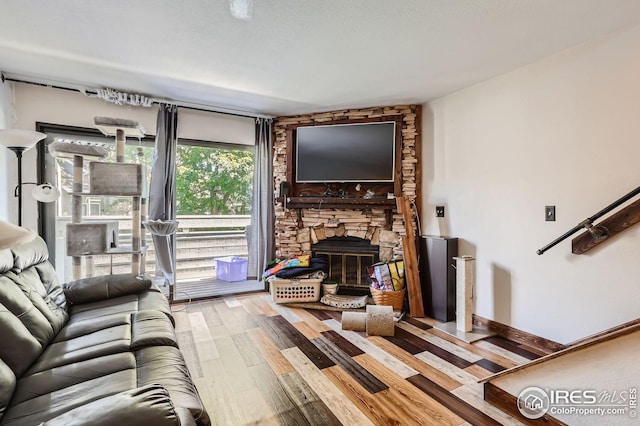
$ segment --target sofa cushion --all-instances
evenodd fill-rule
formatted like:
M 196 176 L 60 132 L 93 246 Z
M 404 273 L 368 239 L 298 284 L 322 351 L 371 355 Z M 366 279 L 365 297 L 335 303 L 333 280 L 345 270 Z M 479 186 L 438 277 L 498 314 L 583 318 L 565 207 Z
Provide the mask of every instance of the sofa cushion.
M 155 311 L 143 311 L 132 314 L 132 329 L 131 350 L 136 350 L 148 346 L 173 346 L 177 347 L 177 341 L 174 328 L 169 318 L 161 312 Z
M 13 405 L 84 382 L 121 371 L 135 369 L 135 359 L 129 351 L 105 356 L 93 358 L 32 373 L 28 372 L 19 379 L 12 403 Z
M 17 378 L 35 361 L 42 351 L 42 346 L 38 340 L 31 334 L 23 322 L 13 313 L 0 303 L 0 330 L 0 359 L 12 370 Z M 0 282 L 0 289 L 4 283 Z
M 47 325 L 51 332 L 47 339 L 41 343 L 45 345 L 57 334 L 64 325 L 68 319 L 64 297 L 60 291 L 60 287 L 52 286 L 50 282 L 46 285 L 41 281 L 37 266 L 32 266 L 16 275 L 13 271 L 6 272 L 4 276 L 14 282 L 14 287 L 23 293 L 27 300 L 24 305 L 35 309 L 44 319 L 48 324 Z M 37 324 L 38 329 L 42 330 L 46 327 L 45 324 Z M 34 328 L 28 327 L 34 333 L 38 333 Z
M 128 352 L 130 348 L 131 336 L 131 325 L 129 320 L 126 323 L 102 329 L 80 336 L 66 340 L 54 342 L 48 346 L 34 364 L 28 369 L 27 374 L 32 374 L 68 364 L 85 361 L 90 359 L 113 354 Z
M 10 249 L 2 249 L 4 250 L 0 250 L 0 273 L 3 273 L 12 269 L 14 264 L 13 259 L 13 255 Z
M 210 420 L 188 371 L 183 357 L 178 348 L 165 346 L 147 347 L 135 352 L 137 370 L 137 386 L 143 386 L 155 383 L 159 384 L 167 389 L 175 406 L 188 409 L 191 414 L 198 424 L 209 424 Z
M 2 419 L 3 415 L 7 408 L 14 392 L 16 385 L 16 379 L 15 375 L 9 366 L 0 359 L 0 420 Z
M 172 323 L 164 313 L 155 311 L 142 311 L 138 312 L 115 314 L 82 321 L 73 318 L 44 351 L 38 360 L 30 368 L 26 374 L 31 374 L 70 364 L 84 361 L 92 358 L 132 351 L 147 346 L 177 346 L 177 341 Z
M 134 368 L 119 371 L 79 383 L 11 405 L 6 412 L 2 420 L 2 425 L 37 425 L 42 422 L 56 417 L 75 408 L 117 393 L 130 390 L 136 387 L 136 374 Z M 96 413 L 96 415 L 107 415 L 107 413 Z
M 166 315 L 170 318 L 173 325 L 175 326 L 175 324 L 167 298 L 162 293 L 158 287 L 152 286 L 150 291 L 147 291 L 139 294 L 139 307 L 138 311 L 144 311 L 153 310 L 164 313 Z
M 44 240 L 39 236 L 34 239 L 14 247 L 10 249 L 13 254 L 14 259 L 13 262 L 14 263 L 13 268 L 14 272 L 18 273 L 32 266 L 48 260 L 49 256 L 48 248 Z
M 151 385 L 134 389 L 97 400 L 67 412 L 44 423 L 43 426 L 84 426 L 88 424 L 95 426 L 110 426 L 114 425 L 141 426 L 153 425 L 158 426 L 188 426 L 190 423 L 182 422 L 178 416 L 166 389 L 158 385 Z M 96 415 L 96 413 L 106 413 L 110 415 Z
M 163 313 L 168 316 L 171 316 L 168 302 L 162 293 L 152 290 L 137 294 L 133 294 L 100 301 L 69 306 L 68 310 L 72 318 L 79 320 L 96 319 L 103 316 L 126 313 L 131 313 L 140 311 L 155 310 Z
M 93 302 L 117 297 L 130 294 L 136 294 L 149 289 L 151 286 L 151 281 L 149 277 L 141 275 L 127 274 L 119 274 L 115 275 L 108 275 L 88 278 L 72 281 L 64 285 L 64 292 L 69 303 L 78 304 Z
M 64 365 L 25 375 L 19 379 L 11 405 L 18 404 L 40 396 L 101 377 L 121 371 L 135 369 L 135 358 L 131 352 L 123 352 Z
M 77 318 L 72 316 L 65 326 L 53 341 L 53 343 L 65 341 L 93 333 L 97 331 L 112 327 L 131 323 L 130 314 L 128 313 L 117 313 L 117 314 L 102 316 L 96 318 L 86 319 Z
M 37 340 L 41 346 L 45 346 L 54 338 L 54 330 L 52 325 L 42 311 L 34 306 L 33 299 L 40 299 L 37 295 L 32 293 L 24 286 L 17 285 L 16 283 L 5 276 L 0 276 L 0 302 L 17 320 L 23 324 L 27 332 Z
M 34 265 L 34 267 L 38 274 L 41 282 L 46 292 L 48 299 L 61 309 L 66 310 L 67 301 L 61 284 L 60 283 L 53 265 L 47 261 L 40 264 Z
M 208 418 L 201 408 L 201 404 L 187 371 L 182 357 L 177 348 L 163 346 L 143 349 L 135 353 L 128 352 L 90 359 L 26 375 L 18 381 L 13 400 L 3 419 L 3 425 L 29 425 L 53 419 L 79 407 L 86 405 L 118 393 L 130 391 L 138 387 L 162 385 L 168 389 L 162 392 L 170 394 L 172 403 L 189 410 L 191 414 L 197 413 L 203 419 Z M 107 405 L 93 413 L 111 420 L 107 413 L 112 408 Z M 156 395 L 158 404 L 164 398 Z M 115 424 L 112 421 L 104 424 Z
M 68 319 L 66 308 L 66 300 L 54 269 L 48 261 L 48 254 L 47 247 L 43 239 L 39 237 L 29 242 L 24 243 L 8 250 L 0 251 L 0 270 L 4 271 L 0 279 L 0 302 L 21 321 L 42 346 L 46 346 L 61 329 Z M 8 271 L 5 265 L 9 260 L 8 251 L 14 265 Z

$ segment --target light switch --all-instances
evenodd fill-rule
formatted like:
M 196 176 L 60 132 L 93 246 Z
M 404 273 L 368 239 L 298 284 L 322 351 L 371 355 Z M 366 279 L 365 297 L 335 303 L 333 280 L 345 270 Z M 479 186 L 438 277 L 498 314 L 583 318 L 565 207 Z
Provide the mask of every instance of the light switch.
M 555 206 L 545 206 L 545 220 L 548 221 L 555 221 L 556 214 L 555 210 Z

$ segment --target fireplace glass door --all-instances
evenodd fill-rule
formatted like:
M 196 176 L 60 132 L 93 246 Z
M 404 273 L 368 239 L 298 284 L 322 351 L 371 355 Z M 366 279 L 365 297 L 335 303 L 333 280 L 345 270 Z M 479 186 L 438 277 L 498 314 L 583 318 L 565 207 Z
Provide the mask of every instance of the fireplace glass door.
M 326 259 L 329 264 L 329 275 L 328 280 L 336 282 L 342 287 L 352 287 L 369 288 L 369 282 L 366 268 L 375 263 L 375 255 L 368 253 L 335 253 L 318 251 L 315 255 L 320 258 Z

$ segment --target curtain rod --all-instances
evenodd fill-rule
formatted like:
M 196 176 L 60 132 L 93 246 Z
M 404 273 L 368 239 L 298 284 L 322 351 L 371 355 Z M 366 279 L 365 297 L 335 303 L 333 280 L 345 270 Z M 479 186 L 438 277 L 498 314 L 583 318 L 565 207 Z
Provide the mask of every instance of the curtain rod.
M 148 97 L 154 104 L 158 104 L 162 103 L 175 105 L 182 108 L 199 111 L 210 112 L 241 117 L 254 118 L 265 118 L 270 119 L 275 117 L 273 116 L 226 108 L 175 100 L 160 99 L 152 97 Z M 16 77 L 11 77 L 0 71 L 0 75 L 2 83 L 6 81 L 32 85 L 70 91 L 78 92 L 86 94 L 89 93 L 97 95 L 96 88 L 82 90 L 76 87 L 67 87 L 60 85 L 50 83 L 35 81 L 24 80 Z M 70 86 L 75 86 L 70 83 L 57 83 L 62 84 L 67 84 Z

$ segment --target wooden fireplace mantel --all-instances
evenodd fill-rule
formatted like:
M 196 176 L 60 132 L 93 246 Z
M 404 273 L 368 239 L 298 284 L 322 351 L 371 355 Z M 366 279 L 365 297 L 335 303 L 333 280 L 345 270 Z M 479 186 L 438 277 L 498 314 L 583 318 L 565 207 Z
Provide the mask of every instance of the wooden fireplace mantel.
M 337 197 L 307 196 L 301 196 L 299 197 L 286 197 L 288 198 L 280 197 L 276 198 L 276 202 L 281 203 L 288 209 L 296 210 L 298 218 L 298 227 L 302 228 L 302 209 L 315 208 L 320 209 L 324 208 L 331 209 L 380 209 L 385 211 L 385 215 L 386 229 L 391 229 L 393 220 L 393 211 L 396 207 L 396 202 L 395 198 L 390 199 L 386 198 L 372 198 L 368 199 L 360 197 L 346 198 Z
M 339 197 L 305 196 L 288 197 L 286 201 L 287 207 L 296 209 L 301 208 L 354 208 L 358 209 L 363 208 L 375 208 L 389 210 L 395 209 L 396 203 L 395 199 L 379 198 L 372 198 L 368 199 L 360 197 L 346 198 Z M 285 201 L 283 197 L 280 197 L 275 200 L 281 203 Z

